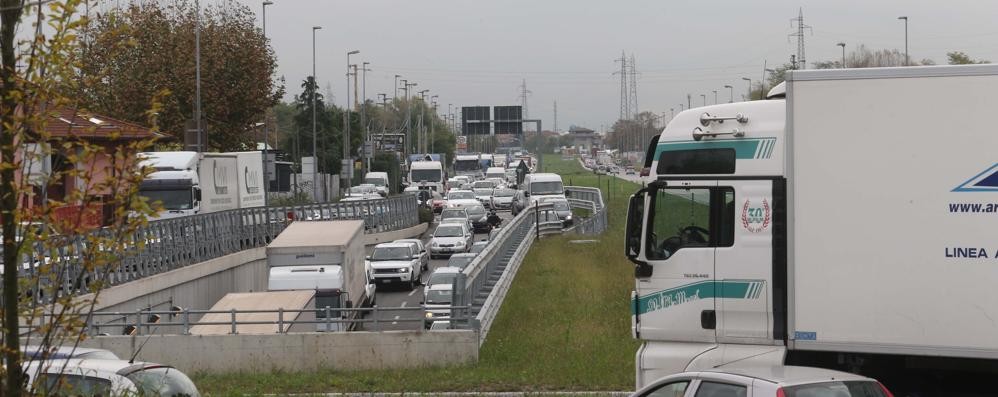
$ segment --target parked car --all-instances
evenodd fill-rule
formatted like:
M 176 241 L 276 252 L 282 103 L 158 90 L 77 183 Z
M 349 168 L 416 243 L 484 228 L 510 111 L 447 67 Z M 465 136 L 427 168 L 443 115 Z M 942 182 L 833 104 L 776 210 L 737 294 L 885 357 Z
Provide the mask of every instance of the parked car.
M 418 239 L 401 239 L 393 241 L 393 243 L 406 243 L 411 244 L 415 246 L 415 250 L 418 254 L 419 260 L 420 258 L 421 267 L 424 271 L 429 269 L 429 255 L 422 240 Z
M 182 371 L 167 365 L 142 362 L 133 362 L 117 359 L 52 359 L 46 360 L 25 361 L 24 368 L 25 373 L 37 388 L 36 395 L 102 395 L 185 396 L 199 397 L 200 393 L 194 383 Z
M 511 208 L 513 198 L 516 192 L 512 189 L 498 188 L 493 191 L 491 198 L 490 208 L 497 210 L 507 210 Z
M 449 259 L 447 263 L 447 267 L 453 267 L 458 268 L 462 270 L 468 266 L 477 256 L 477 253 L 470 253 L 453 254 Z
M 431 236 L 430 245 L 430 255 L 432 259 L 439 256 L 449 256 L 455 253 L 467 252 L 472 244 L 473 234 L 471 230 L 463 223 L 442 223 L 436 228 Z
M 380 284 L 404 284 L 411 290 L 415 289 L 419 282 L 422 272 L 422 268 L 418 254 L 413 244 L 405 243 L 383 243 L 375 246 L 371 255 L 367 257 L 374 272 L 374 280 Z
M 893 397 L 889 390 L 876 380 L 849 373 L 818 368 L 790 366 L 760 367 L 722 367 L 695 372 L 689 372 L 666 376 L 635 392 L 631 397 L 729 396 L 734 397 L 761 396 L 794 397 Z

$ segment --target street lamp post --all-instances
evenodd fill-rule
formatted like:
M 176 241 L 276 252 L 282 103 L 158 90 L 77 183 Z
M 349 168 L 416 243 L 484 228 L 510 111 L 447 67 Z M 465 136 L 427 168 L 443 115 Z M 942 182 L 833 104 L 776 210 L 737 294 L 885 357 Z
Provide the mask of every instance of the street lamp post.
M 426 154 L 426 144 L 425 121 L 426 99 L 426 93 L 430 91 L 429 89 L 425 89 L 418 92 L 420 96 L 421 104 L 420 112 L 419 117 L 419 123 L 417 132 L 418 138 L 417 142 L 418 144 L 419 151 Z
M 837 46 L 841 47 L 842 59 L 841 68 L 846 68 L 845 48 L 846 44 L 844 42 L 840 42 L 836 44 Z
M 731 85 L 724 85 L 724 88 L 728 88 L 729 90 L 729 103 L 732 103 L 733 101 L 733 86 Z
M 901 16 L 896 19 L 900 20 L 904 20 L 905 32 L 905 66 L 910 66 L 910 60 L 908 50 L 908 16 Z
M 396 98 L 398 89 L 398 82 L 400 77 L 402 77 L 402 76 L 397 74 L 395 75 L 394 76 L 394 82 L 393 101 L 394 102 Z
M 438 95 L 432 95 L 431 99 L 433 111 L 432 114 L 434 116 L 430 118 L 430 132 L 428 137 L 430 149 L 430 153 L 433 153 L 435 150 L 435 141 L 434 143 L 435 128 L 434 121 L 437 115 L 437 105 L 436 98 L 438 98 Z
M 349 168 L 344 172 L 346 176 L 346 183 L 342 190 L 347 191 L 352 185 L 351 181 L 353 172 L 353 163 L 351 154 L 350 141 L 351 134 L 350 129 L 350 56 L 359 53 L 359 50 L 352 50 L 347 53 L 347 74 L 346 87 L 347 91 L 346 98 L 346 102 L 344 114 L 344 126 L 342 160 L 349 160 L 349 164 L 346 162 L 341 162 L 341 167 L 347 164 Z
M 264 174 L 265 180 L 263 188 L 264 194 L 264 207 L 268 206 L 270 181 L 270 175 L 268 151 L 268 144 L 269 136 L 267 123 L 270 109 L 269 108 L 265 110 L 263 126 L 264 134 L 263 161 Z M 262 31 L 264 39 L 266 40 L 266 9 L 268 5 L 273 5 L 273 1 L 262 1 Z
M 715 106 L 718 102 L 718 98 L 717 97 L 718 91 L 716 90 L 712 90 L 714 95 L 715 103 L 714 101 Z
M 202 142 L 201 88 L 200 52 L 200 10 L 199 1 L 195 0 L 196 13 L 195 28 L 195 45 L 196 78 L 195 101 L 195 122 L 197 134 L 196 142 L 197 144 L 197 152 L 202 152 L 207 142 Z
M 317 85 L 315 61 L 315 32 L 323 28 L 320 26 L 312 26 L 312 81 L 311 93 L 312 115 L 312 155 L 313 159 L 312 182 L 312 194 L 313 202 L 318 202 L 318 174 L 317 170 L 319 164 L 317 152 L 316 104 L 316 97 Z
M 369 172 L 370 170 L 370 159 L 367 155 L 367 148 L 369 141 L 369 131 L 366 114 L 366 72 L 369 71 L 368 66 L 371 62 L 362 62 L 362 85 L 361 118 L 361 122 L 364 146 L 363 146 L 361 154 L 362 158 L 362 170 Z
M 700 94 L 700 95 L 702 98 L 703 106 L 706 106 L 706 95 L 704 94 Z
M 741 79 L 748 82 L 748 96 L 749 100 L 751 100 L 752 84 L 750 79 L 746 77 L 742 77 Z

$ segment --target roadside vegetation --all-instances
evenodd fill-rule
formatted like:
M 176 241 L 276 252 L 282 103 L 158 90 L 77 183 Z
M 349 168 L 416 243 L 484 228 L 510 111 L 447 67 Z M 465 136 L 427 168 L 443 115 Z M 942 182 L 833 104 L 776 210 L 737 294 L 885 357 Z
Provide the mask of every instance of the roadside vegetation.
M 632 390 L 634 382 L 634 355 L 639 343 L 630 336 L 629 294 L 633 287 L 633 268 L 623 255 L 622 240 L 627 199 L 639 185 L 585 171 L 577 161 L 563 161 L 557 154 L 544 157 L 545 171 L 562 174 L 566 185 L 601 187 L 608 201 L 610 229 L 601 236 L 566 235 L 547 237 L 535 243 L 520 269 L 481 351 L 478 365 L 400 370 L 344 371 L 322 370 L 311 372 L 238 373 L 221 375 L 196 374 L 194 379 L 203 394 L 221 395 L 340 392 L 467 392 L 522 391 L 536 392 L 569 390 L 600 391 Z

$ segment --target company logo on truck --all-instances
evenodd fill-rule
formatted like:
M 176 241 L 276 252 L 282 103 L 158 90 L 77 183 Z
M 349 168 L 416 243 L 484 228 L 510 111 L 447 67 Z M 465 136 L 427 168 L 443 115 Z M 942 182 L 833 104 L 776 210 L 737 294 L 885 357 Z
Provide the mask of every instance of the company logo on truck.
M 254 194 L 260 192 L 260 187 L 258 184 L 259 171 L 254 169 L 255 170 L 251 170 L 247 165 L 244 169 L 245 189 L 247 194 Z
M 714 281 L 713 280 L 701 281 L 664 290 L 638 297 L 636 301 L 632 301 L 633 314 L 643 314 L 698 300 L 714 298 L 743 299 L 759 299 L 765 287 L 765 280 L 738 281 L 732 280 Z
M 219 166 L 218 161 L 212 160 L 213 180 L 213 185 L 216 195 L 226 195 L 228 191 L 227 167 L 223 166 Z
M 766 229 L 769 225 L 771 221 L 771 211 L 770 206 L 767 200 L 763 199 L 760 205 L 752 205 L 751 200 L 746 199 L 742 209 L 741 221 L 743 228 L 752 233 L 757 233 Z
M 998 192 L 998 162 L 989 168 L 971 178 L 952 190 L 954 192 Z

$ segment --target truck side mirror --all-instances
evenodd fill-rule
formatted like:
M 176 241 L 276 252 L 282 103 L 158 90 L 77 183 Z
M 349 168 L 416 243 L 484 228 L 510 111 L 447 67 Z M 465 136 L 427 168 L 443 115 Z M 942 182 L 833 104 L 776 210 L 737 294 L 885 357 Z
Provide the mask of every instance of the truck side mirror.
M 637 259 L 641 251 L 643 224 L 645 205 L 645 200 L 648 194 L 648 189 L 642 189 L 630 197 L 625 228 L 625 254 L 627 258 L 637 265 L 635 272 L 637 277 L 651 277 L 651 266 L 644 262 Z
M 367 260 L 370 260 L 371 258 L 371 256 L 367 255 L 369 256 L 365 256 L 366 261 Z
M 201 189 L 194 187 L 193 190 L 194 200 L 199 201 L 203 200 L 202 199 Z

